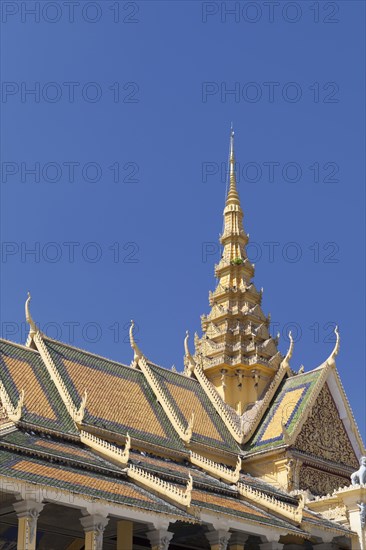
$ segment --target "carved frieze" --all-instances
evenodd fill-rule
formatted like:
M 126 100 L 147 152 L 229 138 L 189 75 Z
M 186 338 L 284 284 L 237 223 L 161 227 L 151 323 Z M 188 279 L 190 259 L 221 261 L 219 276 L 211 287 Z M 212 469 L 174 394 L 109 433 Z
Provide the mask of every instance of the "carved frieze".
M 332 494 L 334 490 L 349 484 L 348 478 L 326 472 L 304 465 L 300 467 L 299 478 L 299 490 L 308 490 L 314 495 L 323 495 Z
M 297 438 L 294 446 L 298 449 L 315 456 L 357 468 L 358 466 L 358 461 L 344 426 L 330 392 L 329 387 L 325 384 L 320 393 L 315 403 L 309 416 L 301 430 Z

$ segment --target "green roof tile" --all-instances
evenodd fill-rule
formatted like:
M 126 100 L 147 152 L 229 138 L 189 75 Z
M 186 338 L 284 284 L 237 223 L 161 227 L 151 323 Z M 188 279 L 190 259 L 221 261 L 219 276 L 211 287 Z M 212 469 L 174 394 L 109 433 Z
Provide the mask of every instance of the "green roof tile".
M 166 369 L 150 363 L 148 363 L 158 381 L 169 397 L 171 403 L 183 424 L 187 424 L 190 418 L 192 412 L 194 412 L 194 417 L 192 441 L 196 441 L 216 449 L 220 449 L 235 453 L 239 453 L 240 449 L 198 381 L 195 379 Z
M 17 405 L 20 392 L 23 388 L 25 393 L 21 421 L 24 424 L 46 429 L 58 433 L 74 434 L 78 433 L 76 428 L 38 352 L 4 340 L 0 340 L 0 377 L 12 402 L 13 406 Z
M 83 424 L 95 427 L 122 435 L 129 433 L 131 437 L 157 445 L 185 452 L 180 440 L 141 371 L 49 339 L 44 337 L 44 342 L 76 406 L 79 406 L 85 389 L 88 394 Z

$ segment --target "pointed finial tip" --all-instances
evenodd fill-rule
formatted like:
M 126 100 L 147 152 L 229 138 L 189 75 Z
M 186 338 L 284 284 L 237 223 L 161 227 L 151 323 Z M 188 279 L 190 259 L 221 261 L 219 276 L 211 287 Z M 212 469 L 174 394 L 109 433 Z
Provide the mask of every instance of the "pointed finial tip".
M 30 334 L 34 334 L 38 331 L 37 330 L 35 323 L 32 318 L 30 311 L 30 307 L 29 304 L 31 300 L 31 295 L 29 291 L 27 293 L 27 298 L 25 304 L 25 315 L 27 323 L 30 325 Z

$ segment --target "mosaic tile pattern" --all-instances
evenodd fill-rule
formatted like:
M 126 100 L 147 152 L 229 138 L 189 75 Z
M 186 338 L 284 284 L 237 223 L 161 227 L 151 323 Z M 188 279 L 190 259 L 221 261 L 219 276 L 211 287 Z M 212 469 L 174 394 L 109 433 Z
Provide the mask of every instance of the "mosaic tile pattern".
M 301 375 L 295 376 L 289 378 L 282 383 L 267 413 L 264 417 L 251 442 L 246 446 L 246 450 L 263 449 L 261 448 L 272 447 L 283 443 L 282 421 L 290 435 L 301 416 L 303 411 L 312 393 L 312 391 L 322 371 L 320 370 Z

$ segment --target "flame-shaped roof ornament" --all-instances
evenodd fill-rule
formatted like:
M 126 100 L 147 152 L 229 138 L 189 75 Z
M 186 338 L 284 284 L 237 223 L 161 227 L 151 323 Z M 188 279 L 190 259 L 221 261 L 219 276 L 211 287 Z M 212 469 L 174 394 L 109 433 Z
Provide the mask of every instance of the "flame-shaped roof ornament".
M 143 354 L 137 345 L 135 340 L 134 337 L 133 332 L 135 324 L 133 320 L 131 320 L 131 325 L 129 331 L 130 344 L 132 348 L 134 351 L 134 362 L 137 362 L 142 356 L 143 358 Z
M 27 297 L 25 304 L 25 313 L 26 321 L 29 325 L 30 326 L 30 330 L 29 335 L 35 335 L 37 332 L 37 328 L 35 323 L 31 315 L 30 311 L 30 307 L 31 295 L 29 291 L 28 290 Z

